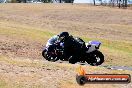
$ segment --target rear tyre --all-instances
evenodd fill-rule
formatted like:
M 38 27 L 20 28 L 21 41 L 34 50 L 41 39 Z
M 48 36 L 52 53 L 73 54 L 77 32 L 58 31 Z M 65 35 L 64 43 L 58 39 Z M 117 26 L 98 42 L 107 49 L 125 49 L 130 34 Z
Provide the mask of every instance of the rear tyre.
M 96 66 L 101 65 L 104 61 L 104 55 L 99 51 L 95 51 L 91 53 L 90 54 L 90 59 L 86 62 L 89 64 L 93 66 Z

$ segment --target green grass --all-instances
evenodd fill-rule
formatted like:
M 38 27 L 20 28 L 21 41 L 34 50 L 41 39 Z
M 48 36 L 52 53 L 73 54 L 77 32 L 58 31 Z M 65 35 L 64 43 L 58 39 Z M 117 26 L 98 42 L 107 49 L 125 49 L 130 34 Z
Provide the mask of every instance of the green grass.
M 18 39 L 16 38 L 21 39 L 27 39 L 37 41 L 43 41 L 43 40 L 48 38 L 54 35 L 54 34 L 48 31 L 46 30 L 48 29 L 41 29 L 25 25 L 21 25 L 16 23 L 0 22 L 0 35 L 12 37 L 16 37 L 14 38 Z
M 7 84 L 4 80 L 0 79 L 0 88 L 6 88 Z
M 49 32 L 41 31 L 43 30 L 29 29 L 6 29 L 2 28 L 1 30 L 0 28 L 0 35 L 5 35 L 12 36 L 18 38 L 23 38 L 35 40 L 40 41 L 41 40 L 42 42 L 42 39 L 51 37 L 53 34 Z
M 95 40 L 102 42 L 102 46 L 100 47 L 105 47 L 110 49 L 114 49 L 119 51 L 123 51 L 129 53 L 131 53 L 132 55 L 132 43 L 129 43 L 122 41 L 123 42 L 119 41 L 113 41 L 104 39 L 100 39 L 86 38 L 82 38 L 86 41 Z
M 132 42 L 120 41 L 110 40 L 97 38 L 97 39 L 92 38 L 88 38 L 81 36 L 84 41 L 97 40 L 101 42 L 102 42 L 101 49 L 102 52 L 106 55 L 112 56 L 113 60 L 113 61 L 106 63 L 109 64 L 117 65 L 115 62 L 116 61 L 118 61 L 118 65 L 123 65 L 128 66 L 132 66 L 132 64 L 130 63 L 132 60 L 131 61 L 132 55 Z M 46 29 L 33 28 L 33 27 L 25 25 L 21 25 L 17 24 L 16 25 L 11 23 L 9 26 L 5 26 L 10 23 L 6 22 L 8 23 L 3 23 L 3 21 L 1 25 L 0 23 L 0 35 L 5 36 L 13 37 L 19 39 L 26 39 L 38 42 L 43 42 L 43 43 L 47 41 L 51 36 L 55 35 L 55 34 L 51 32 Z M 107 52 L 104 51 L 107 50 Z M 114 59 L 113 57 L 115 57 Z
M 18 37 L 19 36 L 20 38 L 24 38 L 28 39 L 29 38 L 37 41 L 42 40 L 45 38 L 48 38 L 56 34 L 49 32 L 51 31 L 47 31 L 47 29 L 43 29 L 35 28 L 30 26 L 17 24 L 9 23 L 7 22 L 3 23 L 2 21 L 2 27 L 0 24 L 0 35 L 6 35 Z M 131 53 L 132 53 L 132 42 L 118 41 L 113 40 L 109 40 L 97 38 L 96 39 L 92 38 L 88 38 L 81 36 L 85 41 L 93 40 L 97 40 L 102 42 L 102 47 L 106 47 L 110 49 L 113 49 L 126 52 Z M 5 26 L 8 24 L 10 24 L 9 26 Z

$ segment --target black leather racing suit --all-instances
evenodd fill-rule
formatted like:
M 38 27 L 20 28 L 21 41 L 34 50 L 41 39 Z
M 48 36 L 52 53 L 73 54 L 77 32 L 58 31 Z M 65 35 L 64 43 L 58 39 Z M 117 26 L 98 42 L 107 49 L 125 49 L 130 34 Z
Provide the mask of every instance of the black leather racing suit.
M 68 58 L 70 63 L 74 63 L 73 64 L 77 62 L 78 60 L 79 62 L 79 58 L 82 54 L 83 56 L 84 50 L 84 48 L 82 48 L 82 44 L 81 44 L 77 41 L 71 36 L 69 36 L 69 37 L 61 41 L 62 42 L 64 42 L 64 53 L 66 58 Z M 69 57 L 70 57 L 71 58 L 69 58 Z

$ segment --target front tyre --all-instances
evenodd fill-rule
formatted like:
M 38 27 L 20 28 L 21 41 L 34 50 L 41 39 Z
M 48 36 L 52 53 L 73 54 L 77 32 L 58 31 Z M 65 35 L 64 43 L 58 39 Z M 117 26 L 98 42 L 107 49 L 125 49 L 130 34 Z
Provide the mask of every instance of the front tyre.
M 53 51 L 53 53 L 49 52 L 48 52 L 45 50 L 42 51 L 42 56 L 47 60 L 53 62 L 54 62 L 60 59 L 58 59 L 58 58 L 54 53 Z
M 86 62 L 89 64 L 93 66 L 97 66 L 102 64 L 104 61 L 104 55 L 99 51 L 97 50 L 91 53 L 90 54 L 90 60 Z
M 42 52 L 42 56 L 47 60 L 48 59 L 47 54 L 46 52 L 48 51 L 44 50 Z

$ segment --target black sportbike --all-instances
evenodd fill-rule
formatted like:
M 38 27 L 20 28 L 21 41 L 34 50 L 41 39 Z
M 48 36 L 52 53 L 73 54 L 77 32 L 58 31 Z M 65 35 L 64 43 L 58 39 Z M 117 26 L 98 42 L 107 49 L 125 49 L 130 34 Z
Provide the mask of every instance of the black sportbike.
M 63 47 L 63 43 L 52 43 L 51 45 L 50 41 L 46 46 L 46 48 L 45 46 L 42 52 L 42 55 L 46 60 L 55 62 L 56 61 L 58 60 L 69 61 L 69 63 L 75 64 L 77 62 L 81 62 L 85 63 L 86 62 L 91 65 L 93 66 L 97 66 L 102 64 L 104 61 L 104 56 L 99 50 L 99 48 L 101 44 L 101 42 L 97 41 L 90 41 L 87 43 L 86 43 L 80 38 L 74 38 L 75 40 L 79 42 L 79 43 L 83 45 L 85 44 L 86 51 L 85 51 L 84 55 L 80 55 L 78 58 L 78 60 L 72 59 L 72 56 L 65 56 L 64 48 Z

